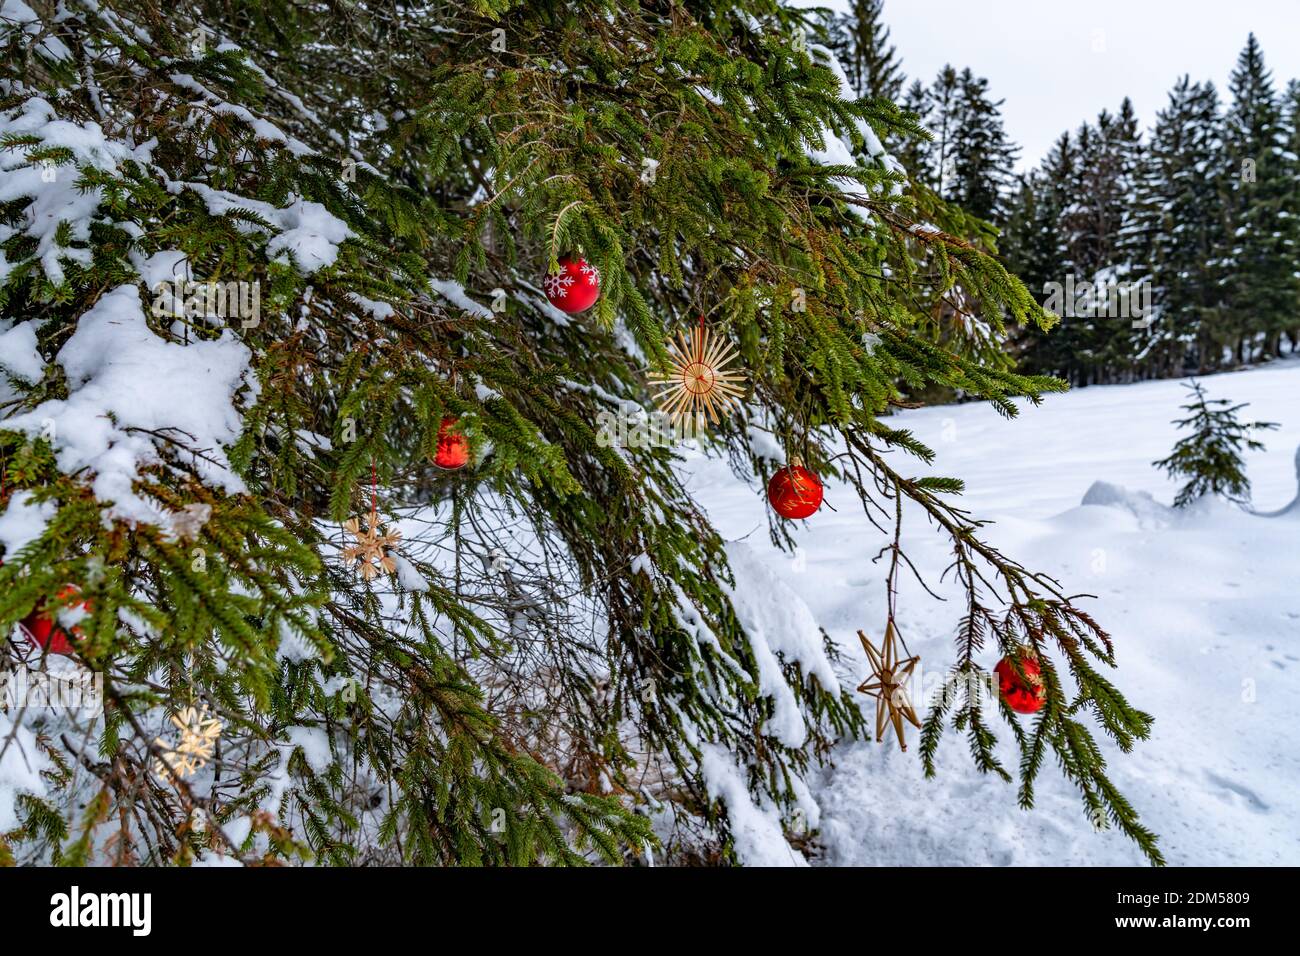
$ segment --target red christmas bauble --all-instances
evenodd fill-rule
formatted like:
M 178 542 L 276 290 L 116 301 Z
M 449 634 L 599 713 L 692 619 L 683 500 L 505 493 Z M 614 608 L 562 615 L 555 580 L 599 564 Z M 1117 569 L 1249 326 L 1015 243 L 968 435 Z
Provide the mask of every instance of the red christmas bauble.
M 39 606 L 21 622 L 20 627 L 33 643 L 51 654 L 69 656 L 73 653 L 73 640 L 79 639 L 82 635 L 80 628 L 73 625 L 70 630 L 65 630 L 58 621 L 59 608 L 51 612 Z M 79 591 L 75 586 L 69 585 L 58 596 L 64 598 Z M 79 605 L 86 611 L 92 610 L 88 601 Z
M 775 511 L 783 517 L 789 519 L 804 519 L 815 513 L 821 506 L 824 492 L 822 483 L 816 475 L 797 462 L 777 471 L 768 483 L 768 498 Z
M 469 441 L 464 435 L 454 431 L 457 419 L 450 417 L 444 417 L 440 424 L 434 461 L 438 467 L 448 470 L 460 469 L 468 464 L 470 455 Z
M 1013 711 L 1023 714 L 1031 714 L 1040 710 L 1044 705 L 1046 698 L 1046 690 L 1040 676 L 1041 668 L 1036 656 L 1031 653 L 1024 653 L 1019 656 L 1020 667 L 1024 677 L 1017 675 L 1012 657 L 1004 657 L 994 668 L 999 680 L 999 691 Z
M 559 259 L 559 269 L 547 274 L 543 281 L 543 288 L 550 303 L 565 313 L 574 314 L 582 312 L 591 307 L 599 296 L 600 278 L 598 269 L 580 258 L 576 259 L 565 257 Z

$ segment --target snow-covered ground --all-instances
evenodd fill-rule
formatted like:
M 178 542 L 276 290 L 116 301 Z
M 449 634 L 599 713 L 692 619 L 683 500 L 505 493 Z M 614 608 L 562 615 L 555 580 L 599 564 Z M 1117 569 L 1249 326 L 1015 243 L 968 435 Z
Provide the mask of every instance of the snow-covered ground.
M 1067 592 L 1096 594 L 1085 605 L 1115 637 L 1119 667 L 1111 676 L 1133 704 L 1156 717 L 1152 738 L 1122 755 L 1098 729 L 1114 780 L 1160 839 L 1170 865 L 1300 865 L 1300 508 L 1278 518 L 1257 517 L 1217 503 L 1170 517 L 1161 509 L 1080 504 L 1097 479 L 1170 503 L 1177 486 L 1150 465 L 1170 450 L 1185 389 L 1176 381 L 1089 388 L 1053 398 L 1008 422 L 983 403 L 904 412 L 899 421 L 938 452 L 933 471 L 966 479 L 965 507 L 996 522 L 987 533 L 1009 555 L 1059 578 Z M 924 780 L 914 730 L 904 754 L 893 741 L 844 743 L 811 782 L 820 809 L 821 862 L 834 865 L 1131 865 L 1145 863 L 1139 851 L 1117 831 L 1094 832 L 1074 789 L 1051 763 L 1042 770 L 1035 810 L 1018 810 L 1015 786 L 975 770 L 963 739 L 950 731 L 940 748 L 938 777 Z M 869 670 L 854 631 L 861 627 L 877 639 L 884 617 L 883 567 L 870 562 L 882 542 L 847 488 L 828 486 L 827 507 L 796 530 L 801 549 L 793 557 L 769 545 L 762 494 L 734 478 L 725 462 L 694 455 L 685 463 L 693 491 L 726 537 L 752 549 L 759 565 L 788 585 L 790 601 L 802 601 L 843 650 L 842 682 L 854 687 Z M 1300 441 L 1300 360 L 1204 379 L 1211 396 L 1252 403 L 1244 416 L 1281 423 L 1281 429 L 1263 434 L 1268 450 L 1247 455 L 1256 508 L 1280 510 L 1297 495 L 1295 455 Z M 959 603 L 938 603 L 907 581 L 899 598 L 900 622 L 911 649 L 922 656 L 921 690 L 931 687 L 952 662 Z M 933 584 L 947 561 L 947 544 L 916 515 L 905 529 L 911 555 Z M 1007 767 L 1017 763 L 1008 729 L 1000 729 Z

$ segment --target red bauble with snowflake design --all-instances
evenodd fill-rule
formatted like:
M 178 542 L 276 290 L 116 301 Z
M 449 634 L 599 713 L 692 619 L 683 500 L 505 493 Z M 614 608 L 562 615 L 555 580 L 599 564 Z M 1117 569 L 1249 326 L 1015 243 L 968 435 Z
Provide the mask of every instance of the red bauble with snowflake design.
M 1031 649 L 1017 653 L 1015 661 L 1011 656 L 1004 657 L 994 668 L 999 680 L 999 692 L 1014 712 L 1033 715 L 1043 707 L 1046 699 L 1046 690 L 1041 677 L 1041 668 L 1036 654 Z M 1016 670 L 1016 660 L 1018 660 L 1023 678 Z
M 599 296 L 600 278 L 598 269 L 580 258 L 561 257 L 559 261 L 559 269 L 546 275 L 543 282 L 543 288 L 550 303 L 565 313 L 572 314 L 583 312 L 594 304 Z
M 20 628 L 32 643 L 51 654 L 57 655 L 70 656 L 74 649 L 73 642 L 83 636 L 81 630 L 74 625 L 65 629 L 58 619 L 62 606 L 49 611 L 40 605 L 20 623 Z M 69 584 L 59 595 L 60 599 L 66 598 L 78 592 L 78 587 Z M 79 605 L 79 609 L 89 612 L 91 607 L 88 601 Z
M 818 510 L 822 504 L 824 491 L 822 483 L 817 475 L 807 469 L 796 458 L 790 465 L 779 470 L 773 475 L 768 484 L 768 499 L 775 511 L 785 519 L 806 519 Z
M 438 467 L 447 470 L 457 470 L 468 464 L 470 453 L 469 443 L 466 436 L 454 430 L 457 423 L 457 418 L 444 417 L 440 423 L 434 460 Z

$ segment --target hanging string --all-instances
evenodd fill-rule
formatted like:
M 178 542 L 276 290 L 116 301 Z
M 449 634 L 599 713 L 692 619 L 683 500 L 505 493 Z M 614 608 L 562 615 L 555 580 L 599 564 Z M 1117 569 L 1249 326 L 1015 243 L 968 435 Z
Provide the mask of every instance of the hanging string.
M 887 595 L 887 612 L 888 616 L 887 627 L 892 627 L 902 646 L 905 654 L 909 657 L 913 656 L 907 643 L 895 623 L 897 590 L 897 576 L 899 569 L 900 542 L 902 522 L 902 501 L 901 489 L 896 479 L 894 485 L 895 508 L 896 514 L 895 529 L 890 568 L 886 581 Z
M 372 457 L 372 527 L 377 515 L 377 475 L 376 464 Z

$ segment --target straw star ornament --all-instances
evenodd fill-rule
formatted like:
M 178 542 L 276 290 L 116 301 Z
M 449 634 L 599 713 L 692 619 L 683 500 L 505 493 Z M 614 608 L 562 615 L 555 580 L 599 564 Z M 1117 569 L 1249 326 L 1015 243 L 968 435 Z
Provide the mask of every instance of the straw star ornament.
M 179 732 L 179 738 L 175 746 L 159 738 L 154 740 L 161 753 L 155 760 L 154 771 L 162 779 L 173 780 L 191 776 L 204 766 L 215 752 L 215 746 L 223 728 L 223 722 L 218 717 L 210 717 L 206 711 L 192 706 L 187 706 L 172 716 L 171 720 Z
M 369 582 L 382 573 L 393 573 L 396 569 L 396 561 L 386 552 L 397 544 L 401 537 L 400 532 L 383 533 L 376 510 L 372 510 L 367 519 L 368 527 L 363 532 L 358 518 L 350 518 L 343 526 L 356 539 L 356 543 L 343 549 L 342 555 L 347 567 L 359 563 L 362 578 Z
M 688 340 L 684 333 L 679 333 L 677 342 L 669 342 L 671 372 L 650 374 L 649 379 L 658 389 L 656 399 L 662 412 L 671 416 L 674 422 L 692 421 L 697 431 L 706 424 L 721 421 L 722 414 L 739 404 L 746 380 L 744 372 L 727 368 L 736 358 L 733 346 L 727 339 L 710 336 L 702 318 Z
M 882 742 L 887 722 L 892 725 L 897 735 L 901 750 L 906 752 L 907 746 L 904 734 L 903 719 L 907 720 L 920 730 L 921 726 L 905 688 L 920 657 L 915 655 L 900 660 L 896 644 L 897 636 L 892 620 L 887 625 L 882 647 L 878 651 L 862 630 L 857 631 L 872 668 L 872 675 L 858 687 L 858 691 L 876 698 L 876 742 Z

